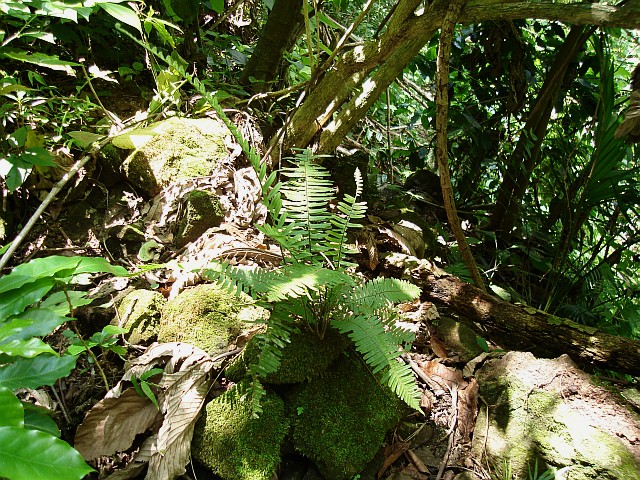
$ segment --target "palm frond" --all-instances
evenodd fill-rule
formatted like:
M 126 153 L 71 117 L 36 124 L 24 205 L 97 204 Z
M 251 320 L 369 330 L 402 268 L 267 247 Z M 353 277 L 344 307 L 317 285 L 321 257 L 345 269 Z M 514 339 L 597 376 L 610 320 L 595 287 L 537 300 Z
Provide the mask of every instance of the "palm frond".
M 412 372 L 406 364 L 402 364 L 397 361 L 397 357 L 401 354 L 397 344 L 393 343 L 386 331 L 383 324 L 378 316 L 370 314 L 352 315 L 348 320 L 335 320 L 331 323 L 340 333 L 348 335 L 354 343 L 357 350 L 363 357 L 365 361 L 371 368 L 374 374 L 383 372 L 383 383 L 388 384 L 398 397 L 413 408 L 419 409 L 419 395 Z

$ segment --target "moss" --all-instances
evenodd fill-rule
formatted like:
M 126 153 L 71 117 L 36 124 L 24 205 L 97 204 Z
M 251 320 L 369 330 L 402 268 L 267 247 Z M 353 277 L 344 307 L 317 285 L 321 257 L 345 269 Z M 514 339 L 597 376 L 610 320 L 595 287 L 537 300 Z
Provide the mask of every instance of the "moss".
M 200 190 L 193 190 L 188 193 L 184 200 L 184 214 L 176 238 L 176 242 L 178 246 L 183 246 L 192 241 L 196 240 L 209 228 L 220 225 L 224 215 L 221 204 L 218 198 L 214 193 Z
M 306 329 L 293 334 L 282 350 L 281 363 L 277 371 L 269 375 L 264 379 L 264 383 L 277 384 L 287 384 L 303 382 L 312 378 L 324 371 L 340 354 L 346 347 L 347 343 L 345 338 L 334 330 L 329 330 L 322 340 L 314 333 Z M 260 335 L 256 335 L 248 342 L 242 355 L 226 368 L 226 377 L 234 381 L 238 381 L 245 375 L 248 365 L 257 362 L 260 351 Z
M 229 131 L 221 122 L 211 119 L 190 119 L 173 117 L 154 126 L 155 136 L 128 156 L 122 166 L 122 170 L 130 181 L 140 189 L 146 196 L 153 196 L 171 182 L 209 175 L 218 162 L 225 158 L 228 152 L 225 143 L 225 137 L 229 135 Z
M 253 418 L 249 402 L 242 402 L 242 397 L 246 392 L 246 385 L 241 383 L 208 404 L 203 415 L 196 425 L 192 447 L 192 455 L 199 462 L 227 480 L 270 480 L 280 462 L 280 447 L 288 430 L 289 423 L 285 415 L 285 408 L 282 399 L 270 391 L 261 400 L 263 411 L 259 418 Z
M 123 327 L 128 329 L 127 339 L 130 343 L 137 344 L 148 344 L 156 337 L 162 308 L 166 302 L 165 298 L 159 292 L 148 290 L 139 289 L 131 292 L 124 297 L 117 308 L 118 316 L 118 320 L 123 323 Z
M 374 456 L 381 446 L 386 432 L 398 422 L 402 413 L 400 403 L 392 392 L 380 384 L 376 378 L 370 373 L 359 356 L 351 353 L 344 355 L 324 374 L 316 378 L 307 385 L 292 399 L 291 408 L 292 412 L 293 444 L 297 451 L 313 461 L 325 477 L 334 480 L 348 479 L 359 473 Z
M 223 352 L 227 347 L 242 331 L 243 324 L 238 318 L 241 300 L 234 295 L 216 285 L 202 284 L 183 291 L 176 297 L 168 302 L 163 309 L 158 335 L 158 342 L 171 342 L 178 341 L 190 343 L 213 355 Z

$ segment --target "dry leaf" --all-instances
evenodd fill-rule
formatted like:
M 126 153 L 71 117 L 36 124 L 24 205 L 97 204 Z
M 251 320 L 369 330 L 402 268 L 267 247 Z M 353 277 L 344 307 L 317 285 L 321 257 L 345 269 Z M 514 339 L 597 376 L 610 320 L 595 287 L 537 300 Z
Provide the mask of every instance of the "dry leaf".
M 437 382 L 445 385 L 450 389 L 456 386 L 458 389 L 467 387 L 467 383 L 463 378 L 461 374 L 458 370 L 443 365 L 436 360 L 431 360 L 433 361 L 419 362 L 420 369 L 429 377 Z
M 161 415 L 154 405 L 148 398 L 140 396 L 133 388 L 129 388 L 116 398 L 106 398 L 98 402 L 89 412 L 77 430 L 74 445 L 86 460 L 91 460 L 101 456 L 108 456 L 118 452 L 125 451 L 131 447 L 136 436 L 145 432 L 153 426 Z
M 471 378 L 466 388 L 460 389 L 458 391 L 458 402 L 457 406 L 458 424 L 458 429 L 462 436 L 462 442 L 471 442 L 471 436 L 474 430 L 476 417 L 478 409 L 478 393 L 479 387 L 475 378 Z
M 213 359 L 203 351 L 186 343 L 153 344 L 142 356 L 130 362 L 121 381 L 88 414 L 78 433 L 81 447 L 90 454 L 86 459 L 130 449 L 136 434 L 149 430 L 149 423 L 155 424 L 156 414 L 161 414 L 162 423 L 157 433 L 147 438 L 128 466 L 110 477 L 114 480 L 133 478 L 147 462 L 149 467 L 145 478 L 151 480 L 172 480 L 183 473 L 190 456 L 190 449 L 194 426 L 204 402 L 211 383 L 211 372 L 214 367 Z M 164 373 L 158 382 L 157 397 L 160 413 L 147 398 L 141 397 L 130 388 L 125 388 L 133 376 L 140 378 L 144 373 L 155 367 L 164 367 Z M 153 423 L 141 413 L 150 405 L 154 412 Z M 130 425 L 132 416 L 137 410 L 139 418 Z
M 413 465 L 415 465 L 416 469 L 421 473 L 430 474 L 430 470 L 428 468 L 413 451 L 414 450 L 408 450 L 406 453 L 409 459 Z
M 448 357 L 448 351 L 446 345 L 435 335 L 431 332 L 429 339 L 430 345 L 432 350 L 438 357 L 443 359 Z
M 405 452 L 406 452 L 411 444 L 408 442 L 397 442 L 386 446 L 384 449 L 385 460 L 384 460 L 383 464 L 379 470 L 376 478 L 382 478 L 387 469 Z

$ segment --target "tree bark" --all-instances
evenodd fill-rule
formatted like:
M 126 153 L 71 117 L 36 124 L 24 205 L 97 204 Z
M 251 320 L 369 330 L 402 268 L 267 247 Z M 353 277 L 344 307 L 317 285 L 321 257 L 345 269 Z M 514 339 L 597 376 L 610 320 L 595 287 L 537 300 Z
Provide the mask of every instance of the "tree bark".
M 282 62 L 284 52 L 292 46 L 301 29 L 303 18 L 301 12 L 303 0 L 275 0 L 264 29 L 253 52 L 242 73 L 240 80 L 243 85 L 250 85 L 252 79 L 258 81 L 252 85 L 255 92 L 264 92 L 270 90 L 269 83 L 276 79 Z
M 399 0 L 386 29 L 380 37 L 366 42 L 345 53 L 324 75 L 293 115 L 285 130 L 283 149 L 302 148 L 312 145 L 319 152 L 330 152 L 336 147 L 359 120 L 364 116 L 371 106 L 416 55 L 441 25 L 450 1 L 437 0 L 427 3 L 416 0 Z M 571 24 L 598 25 L 633 29 L 640 28 L 639 0 L 629 0 L 622 6 L 595 4 L 591 2 L 571 3 L 558 3 L 554 1 L 535 1 L 470 0 L 461 13 L 458 22 L 466 24 L 492 20 L 512 20 L 534 18 L 565 22 Z M 418 9 L 423 4 L 427 5 L 423 12 Z
M 422 288 L 422 299 L 446 306 L 464 318 L 476 324 L 482 331 L 481 335 L 508 349 L 530 351 L 538 356 L 555 357 L 565 353 L 579 364 L 587 364 L 597 367 L 638 376 L 640 361 L 640 341 L 610 335 L 566 319 L 554 316 L 533 308 L 510 304 L 496 297 L 482 293 L 479 289 L 432 266 L 414 268 L 409 272 L 412 282 Z

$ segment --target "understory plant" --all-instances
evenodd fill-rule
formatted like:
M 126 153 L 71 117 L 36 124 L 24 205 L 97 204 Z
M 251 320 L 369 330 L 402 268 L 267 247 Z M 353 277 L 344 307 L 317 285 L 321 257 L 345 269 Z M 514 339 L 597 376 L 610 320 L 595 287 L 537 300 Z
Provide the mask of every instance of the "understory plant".
M 355 170 L 356 196 L 347 195 L 331 210 L 335 197 L 328 171 L 316 163 L 310 151 L 304 150 L 293 159 L 293 166 L 282 169 L 279 174 L 287 180 L 279 183 L 276 171 L 267 176 L 265 167 L 257 169 L 263 189 L 263 200 L 270 214 L 270 223 L 256 227 L 280 246 L 283 258 L 281 266 L 274 270 L 259 269 L 251 270 L 222 263 L 211 264 L 204 273 L 222 284 L 245 292 L 271 313 L 264 332 L 256 339 L 261 351 L 256 361 L 248 366 L 248 375 L 251 380 L 250 398 L 255 414 L 260 412 L 260 397 L 265 393 L 260 381 L 279 367 L 282 349 L 290 340 L 292 332 L 307 328 L 321 338 L 332 328 L 349 337 L 373 373 L 409 406 L 417 409 L 419 396 L 411 370 L 398 358 L 414 338 L 413 333 L 397 325 L 393 304 L 416 299 L 421 290 L 407 281 L 391 278 L 379 278 L 369 281 L 359 279 L 346 255 L 353 252 L 348 243 L 348 229 L 360 227 L 355 221 L 365 216 L 366 203 L 358 200 L 363 190 L 362 175 Z
M 104 259 L 96 258 L 51 256 L 26 262 L 14 268 L 10 274 L 0 277 L 0 477 L 12 480 L 73 480 L 82 478 L 92 470 L 75 449 L 59 438 L 60 432 L 56 424 L 47 412 L 19 399 L 15 392 L 21 389 L 35 389 L 45 386 L 51 386 L 59 379 L 67 376 L 76 365 L 77 356 L 69 353 L 60 355 L 40 338 L 73 319 L 68 316 L 74 308 L 90 302 L 83 293 L 68 288 L 83 275 L 100 272 L 107 272 L 119 275 L 127 275 L 125 268 L 112 266 Z

